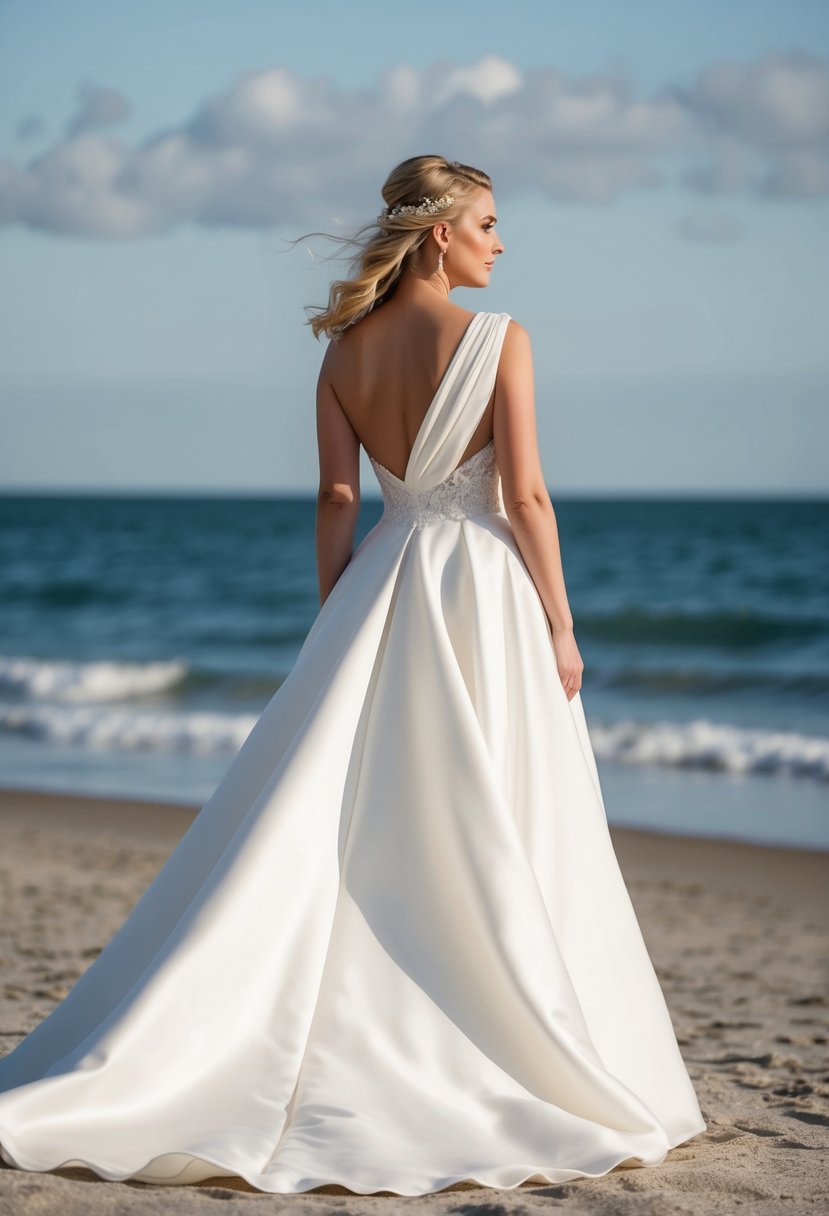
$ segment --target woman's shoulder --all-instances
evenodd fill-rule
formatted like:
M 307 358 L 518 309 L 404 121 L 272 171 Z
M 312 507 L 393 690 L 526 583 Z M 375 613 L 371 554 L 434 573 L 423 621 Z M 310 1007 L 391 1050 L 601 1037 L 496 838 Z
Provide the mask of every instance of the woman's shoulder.
M 514 341 L 524 341 L 529 343 L 530 337 L 529 333 L 525 326 L 509 313 L 503 312 L 499 316 L 507 318 L 507 323 L 505 333 L 505 340 L 510 338 Z
M 527 338 L 529 337 L 528 332 L 524 326 L 514 317 L 509 312 L 501 310 L 502 311 L 481 311 L 478 315 L 482 317 L 486 316 L 495 320 L 506 322 L 505 327 L 505 338 L 512 334 L 515 335 L 519 334 Z
M 504 331 L 499 353 L 498 372 L 499 382 L 503 383 L 505 377 L 517 377 L 522 378 L 532 371 L 533 363 L 533 355 L 529 332 L 522 324 L 508 314 L 500 314 L 508 319 Z

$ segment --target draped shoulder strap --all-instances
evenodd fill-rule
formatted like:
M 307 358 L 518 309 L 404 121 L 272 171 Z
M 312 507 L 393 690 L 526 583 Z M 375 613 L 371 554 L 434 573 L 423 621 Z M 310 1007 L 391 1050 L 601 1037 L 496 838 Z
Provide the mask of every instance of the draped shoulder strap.
M 421 425 L 412 448 L 405 474 L 405 484 L 413 491 L 421 492 L 436 486 L 452 473 L 469 443 L 489 401 L 495 381 L 502 345 L 510 317 L 509 313 L 483 312 L 475 316 L 467 329 Z

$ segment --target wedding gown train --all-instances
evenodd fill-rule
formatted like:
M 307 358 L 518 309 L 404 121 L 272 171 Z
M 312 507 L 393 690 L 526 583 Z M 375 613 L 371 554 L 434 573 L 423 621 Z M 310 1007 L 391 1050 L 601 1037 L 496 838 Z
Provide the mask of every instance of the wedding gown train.
M 386 504 L 382 518 L 363 540 L 311 626 L 294 667 L 264 711 L 216 789 L 122 926 L 61 1003 L 0 1064 L 0 1153 L 7 1164 L 33 1171 L 83 1164 L 102 1177 L 172 1184 L 236 1174 L 264 1192 L 297 1192 L 334 1182 L 359 1193 L 423 1194 L 466 1180 L 501 1188 L 603 1174 L 624 1161 L 649 1167 L 706 1127 L 613 849 L 579 693 L 569 702 L 559 680 L 548 621 L 504 513 L 493 443 L 457 467 L 491 394 L 509 314 L 476 313 L 455 352 L 417 435 L 403 480 L 372 460 Z

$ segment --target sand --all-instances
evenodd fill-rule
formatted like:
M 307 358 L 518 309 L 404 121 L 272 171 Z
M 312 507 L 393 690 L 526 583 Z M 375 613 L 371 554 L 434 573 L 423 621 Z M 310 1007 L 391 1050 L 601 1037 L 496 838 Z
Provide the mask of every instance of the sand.
M 656 1214 L 829 1212 L 829 1002 L 827 978 L 827 925 L 829 921 L 829 855 L 612 828 L 613 840 L 709 1130 L 671 1152 L 658 1168 L 618 1168 L 603 1177 L 553 1185 L 526 1183 L 510 1192 L 463 1184 L 428 1197 L 357 1196 L 340 1187 L 325 1187 L 297 1196 L 266 1195 L 228 1179 L 173 1188 L 103 1181 L 80 1168 L 41 1174 L 0 1167 L 0 1213 L 98 1214 L 239 1212 L 384 1213 L 410 1208 L 455 1216 L 560 1211 L 605 1216 Z M 59 1001 L 121 923 L 192 819 L 193 810 L 152 804 L 7 791 L 0 792 L 1 956 L 0 1051 L 10 1050 Z

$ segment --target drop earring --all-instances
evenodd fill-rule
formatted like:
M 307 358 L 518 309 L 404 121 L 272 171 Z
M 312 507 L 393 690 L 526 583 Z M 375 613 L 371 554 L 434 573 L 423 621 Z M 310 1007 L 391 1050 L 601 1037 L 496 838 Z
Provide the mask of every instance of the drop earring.
M 438 273 L 442 272 L 443 268 L 443 260 L 444 254 L 442 250 L 440 250 L 438 260 L 437 267 Z

